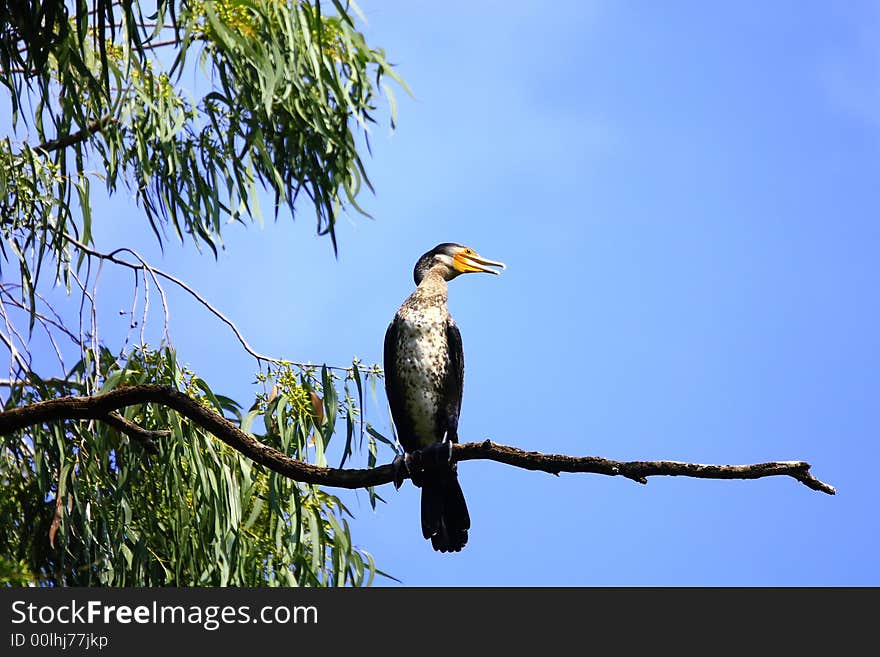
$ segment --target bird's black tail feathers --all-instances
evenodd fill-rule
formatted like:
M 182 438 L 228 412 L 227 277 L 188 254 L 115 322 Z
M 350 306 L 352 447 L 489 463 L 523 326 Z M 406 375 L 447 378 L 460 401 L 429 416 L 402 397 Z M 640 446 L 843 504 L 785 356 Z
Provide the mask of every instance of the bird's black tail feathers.
M 422 484 L 421 501 L 421 519 L 424 538 L 431 540 L 434 549 L 441 552 L 459 552 L 467 542 L 470 519 L 465 499 L 454 467 L 447 471 L 432 473 L 425 478 Z

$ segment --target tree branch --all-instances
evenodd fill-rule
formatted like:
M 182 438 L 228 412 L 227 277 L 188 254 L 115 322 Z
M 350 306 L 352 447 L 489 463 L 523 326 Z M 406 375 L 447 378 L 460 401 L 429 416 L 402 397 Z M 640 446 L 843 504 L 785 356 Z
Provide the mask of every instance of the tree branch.
M 43 143 L 37 146 L 35 150 L 42 150 L 48 152 L 66 148 L 77 143 L 84 141 L 96 133 L 99 132 L 109 125 L 117 123 L 118 119 L 108 115 L 89 123 L 86 127 L 73 133 Z
M 212 314 L 229 327 L 246 352 L 260 362 L 279 364 L 287 364 L 309 368 L 311 364 L 270 357 L 258 352 L 251 347 L 236 324 L 185 282 L 181 279 L 148 264 L 145 259 L 132 249 L 127 247 L 118 248 L 111 252 L 105 253 L 92 248 L 69 235 L 64 234 L 65 239 L 74 247 L 86 254 L 111 263 L 137 271 L 149 273 L 160 291 L 166 318 L 166 336 L 167 334 L 168 310 L 166 298 L 157 277 L 167 280 L 180 288 L 201 304 Z M 121 253 L 127 253 L 138 260 L 137 264 L 117 256 Z M 350 372 L 352 368 L 326 365 L 327 369 L 341 371 Z
M 649 476 L 683 476 L 708 479 L 756 479 L 771 476 L 786 475 L 794 478 L 811 489 L 833 495 L 837 492 L 834 487 L 815 478 L 810 472 L 810 464 L 803 461 L 791 461 L 769 462 L 745 465 L 716 465 L 689 463 L 676 461 L 617 461 L 600 457 L 577 457 L 524 451 L 517 448 L 496 444 L 488 440 L 481 443 L 468 443 L 455 446 L 453 457 L 457 461 L 487 459 L 530 470 L 537 470 L 557 475 L 561 472 L 600 474 L 614 476 L 622 476 L 645 485 Z
M 316 466 L 290 457 L 259 441 L 219 414 L 181 392 L 158 385 L 136 385 L 93 396 L 69 397 L 48 400 L 0 412 L 0 436 L 40 423 L 71 419 L 89 419 L 107 422 L 113 411 L 135 404 L 156 403 L 171 408 L 252 460 L 288 478 L 305 483 L 354 489 L 392 483 L 394 473 L 390 464 L 370 469 L 338 469 Z M 624 462 L 598 457 L 578 457 L 529 452 L 487 441 L 454 445 L 453 461 L 490 460 L 526 469 L 558 474 L 562 472 L 599 474 L 624 477 L 645 484 L 648 476 L 683 476 L 712 479 L 752 479 L 783 475 L 790 476 L 812 489 L 832 495 L 836 493 L 835 488 L 815 478 L 810 472 L 810 464 L 802 461 L 772 462 L 748 465 L 709 465 L 667 461 L 640 461 Z
M 171 434 L 170 430 L 153 431 L 145 429 L 125 418 L 115 411 L 107 414 L 103 417 L 98 419 L 103 422 L 123 433 L 140 443 L 149 452 L 154 454 L 159 452 L 156 441 Z

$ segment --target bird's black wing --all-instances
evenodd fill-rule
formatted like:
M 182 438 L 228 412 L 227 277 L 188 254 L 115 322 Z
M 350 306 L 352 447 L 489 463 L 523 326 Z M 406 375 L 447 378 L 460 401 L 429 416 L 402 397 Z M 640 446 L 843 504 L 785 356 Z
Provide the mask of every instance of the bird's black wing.
M 412 424 L 406 412 L 405 403 L 405 391 L 397 368 L 398 356 L 397 352 L 399 340 L 398 341 L 399 321 L 396 315 L 386 331 L 384 342 L 384 362 L 386 394 L 401 446 L 408 452 L 417 450 L 420 446 L 416 438 Z
M 457 443 L 458 439 L 457 430 L 463 392 L 464 362 L 463 346 L 460 332 L 453 320 L 449 318 L 447 324 L 447 345 L 449 361 L 444 388 L 444 417 L 446 425 L 442 429 L 451 441 Z

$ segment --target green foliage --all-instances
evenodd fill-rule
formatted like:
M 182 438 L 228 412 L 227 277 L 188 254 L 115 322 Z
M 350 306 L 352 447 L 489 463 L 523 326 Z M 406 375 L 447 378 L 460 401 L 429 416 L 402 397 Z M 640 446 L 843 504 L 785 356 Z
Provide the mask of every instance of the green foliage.
M 370 584 L 377 570 L 370 554 L 354 546 L 347 521 L 348 511 L 338 498 L 314 486 L 297 483 L 260 467 L 164 406 L 147 404 L 125 408 L 124 417 L 150 430 L 171 430 L 169 435 L 158 440 L 158 453 L 153 454 L 102 422 L 69 421 L 62 425 L 39 426 L 0 439 L 0 477 L 5 491 L 0 501 L 0 577 L 13 584 L 133 586 L 156 585 L 321 586 Z M 316 388 L 312 373 L 285 366 L 279 381 L 273 374 L 263 378 L 285 391 L 270 400 L 264 395 L 243 421 L 245 430 L 259 418 L 268 429 L 259 439 L 297 458 L 311 460 L 329 446 L 329 422 L 318 423 L 310 393 L 317 389 L 327 398 L 328 389 Z M 215 393 L 192 372 L 179 366 L 172 350 L 134 350 L 120 368 L 107 352 L 102 353 L 102 390 L 144 383 L 158 383 L 179 389 L 219 413 L 237 421 L 241 412 L 236 402 Z M 72 392 L 67 384 L 38 382 L 14 389 L 6 409 Z
M 22 560 L 14 562 L 0 555 L 0 586 L 27 586 L 33 584 L 34 578 L 30 571 L 26 562 Z
M 128 245 L 104 255 L 93 244 L 92 192 L 114 194 L 124 188 L 135 198 L 161 247 L 172 237 L 217 254 L 225 224 L 260 220 L 259 191 L 273 195 L 273 213 L 299 211 L 298 198 L 304 193 L 315 213 L 318 233 L 328 235 L 336 249 L 336 217 L 349 205 L 362 212 L 355 197 L 369 181 L 357 145 L 374 119 L 379 88 L 389 99 L 393 126 L 395 101 L 383 78 L 399 79 L 380 50 L 369 46 L 356 26 L 350 3 L 295 0 L 162 0 L 147 7 L 136 1 L 0 3 L 0 83 L 9 92 L 14 133 L 0 140 L 0 341 L 11 353 L 9 379 L 2 382 L 4 410 L 56 397 L 90 394 L 139 383 L 160 383 L 181 390 L 294 458 L 343 465 L 365 450 L 368 466 L 374 466 L 383 437 L 363 420 L 364 386 L 375 384 L 379 368 L 362 368 L 357 361 L 340 376 L 335 369 L 277 363 L 257 376 L 265 389 L 247 413 L 180 364 L 170 348 L 128 347 L 131 333 L 112 351 L 98 335 L 97 271 L 107 262 L 129 267 L 135 274 L 131 329 L 139 293 L 144 300 L 140 339 L 143 344 L 150 289 L 158 289 L 167 318 L 166 298 L 159 279 L 198 294 L 182 282 L 153 269 Z M 148 431 L 165 431 L 154 454 L 101 421 L 69 421 L 37 426 L 0 438 L 0 585 L 365 585 L 378 573 L 370 555 L 353 544 L 344 504 L 329 492 L 267 472 L 161 404 L 125 408 L 122 415 Z M 41 326 L 59 360 L 60 376 L 35 371 L 29 349 L 35 324 Z M 60 283 L 78 302 L 78 321 L 58 308 L 49 288 Z M 78 365 L 68 371 L 57 338 L 70 338 Z M 23 317 L 28 331 L 15 327 Z M 381 498 L 369 489 L 371 504 Z
M 0 141 L 1 187 L 14 193 L 5 199 L 0 225 L 0 245 L 34 286 L 45 254 L 50 253 L 65 281 L 71 267 L 77 270 L 89 259 L 79 246 L 91 244 L 91 189 L 98 180 L 112 195 L 122 183 L 134 194 L 161 244 L 169 227 L 177 237 L 217 253 L 225 223 L 260 218 L 256 192 L 262 188 L 274 195 L 274 214 L 287 207 L 292 216 L 300 192 L 309 198 L 316 214 L 318 233 L 329 235 L 336 249 L 336 218 L 347 204 L 362 212 L 354 198 L 369 179 L 356 146 L 356 132 L 368 133 L 380 84 L 394 107 L 390 89 L 380 81 L 387 75 L 403 84 L 380 50 L 369 47 L 345 4 L 335 1 L 328 16 L 317 2 L 270 0 L 219 0 L 164 2 L 145 20 L 139 2 L 112 3 L 96 0 L 90 12 L 84 3 L 72 18 L 63 2 L 4 4 L 0 10 L 0 83 L 9 90 L 15 125 L 22 121 L 35 131 L 40 144 Z M 180 83 L 194 78 L 199 65 L 206 75 L 190 89 Z
M 36 286 L 47 254 L 52 254 L 58 273 L 68 270 L 62 266 L 67 259 L 68 244 L 64 237 L 74 224 L 70 209 L 63 196 L 65 184 L 57 166 L 27 146 L 15 151 L 8 137 L 0 142 L 0 262 L 0 273 L 9 277 L 3 266 L 3 262 L 17 262 L 23 297 L 33 309 Z
M 256 418 L 261 415 L 271 418 L 267 426 L 271 429 L 270 434 L 284 438 L 281 444 L 275 446 L 283 451 L 294 448 L 298 458 L 314 461 L 319 466 L 329 466 L 327 452 L 331 438 L 336 430 L 337 418 L 345 421 L 345 441 L 337 468 L 343 468 L 355 449 L 363 453 L 365 436 L 367 440 L 367 462 L 369 467 L 375 467 L 377 460 L 377 437 L 394 452 L 395 445 L 364 422 L 363 414 L 364 400 L 364 382 L 374 388 L 382 373 L 377 364 L 365 369 L 359 359 L 354 359 L 351 367 L 344 370 L 344 376 L 337 373 L 339 368 L 322 367 L 319 374 L 317 366 L 277 363 L 269 366 L 266 372 L 258 374 L 257 380 L 272 389 L 270 393 L 258 395 L 254 408 L 244 419 L 243 426 L 249 429 Z M 310 417 L 315 431 L 304 443 L 304 436 L 290 420 L 304 414 Z M 371 507 L 381 500 L 373 487 L 367 487 Z M 337 389 L 341 379 L 342 395 L 341 402 Z

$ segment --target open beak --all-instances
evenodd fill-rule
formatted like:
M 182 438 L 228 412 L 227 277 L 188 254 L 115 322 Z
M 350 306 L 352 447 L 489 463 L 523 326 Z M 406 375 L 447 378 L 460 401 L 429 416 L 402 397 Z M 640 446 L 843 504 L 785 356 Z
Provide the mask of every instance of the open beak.
M 497 267 L 503 270 L 506 268 L 505 263 L 489 260 L 475 253 L 468 254 L 464 252 L 460 252 L 454 256 L 455 267 L 458 271 L 464 273 L 484 272 L 497 275 L 500 272 L 488 267 Z

